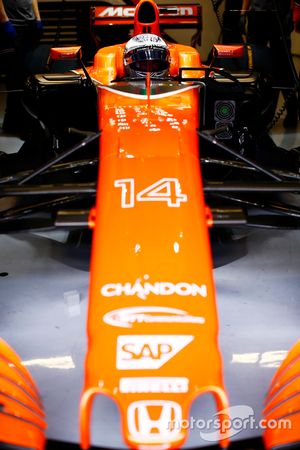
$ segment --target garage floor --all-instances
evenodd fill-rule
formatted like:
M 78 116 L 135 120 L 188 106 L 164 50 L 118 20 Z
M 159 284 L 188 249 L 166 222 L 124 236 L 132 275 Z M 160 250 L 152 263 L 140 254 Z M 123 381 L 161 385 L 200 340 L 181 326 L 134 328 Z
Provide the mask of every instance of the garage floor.
M 49 425 L 47 434 L 49 438 L 71 442 L 78 442 L 78 405 L 82 384 L 84 355 L 86 347 L 85 328 L 88 282 L 89 247 L 74 248 L 64 243 L 68 236 L 64 231 L 44 234 L 32 233 L 0 236 L 0 335 L 11 344 L 20 355 L 36 380 L 44 401 Z M 257 424 L 263 405 L 264 395 L 272 376 L 288 350 L 300 336 L 300 233 L 295 231 L 266 231 L 251 229 L 245 237 L 227 244 L 221 249 L 221 253 L 226 254 L 230 262 L 214 270 L 216 284 L 220 323 L 220 342 L 223 356 L 225 380 L 229 395 L 231 406 L 243 405 L 247 408 L 253 408 Z M 125 448 L 121 440 L 118 412 L 114 404 L 105 398 L 100 398 L 96 400 L 93 424 L 93 444 L 108 448 Z M 194 402 L 190 415 L 195 419 L 210 419 L 214 413 L 213 401 L 208 395 Z M 295 133 L 286 133 L 279 125 L 276 129 L 276 140 L 286 147 L 300 145 L 300 136 Z M 0 151 L 16 152 L 22 143 L 18 139 L 2 134 L 0 138 Z M 204 440 L 200 437 L 200 430 L 194 427 L 185 448 L 205 446 L 209 444 L 209 437 Z M 236 434 L 233 439 L 259 436 L 261 432 L 258 425 L 252 429 L 246 429 Z M 205 363 L 199 360 L 199 370 L 205 370 Z M 3 114 L 3 101 L 0 108 Z

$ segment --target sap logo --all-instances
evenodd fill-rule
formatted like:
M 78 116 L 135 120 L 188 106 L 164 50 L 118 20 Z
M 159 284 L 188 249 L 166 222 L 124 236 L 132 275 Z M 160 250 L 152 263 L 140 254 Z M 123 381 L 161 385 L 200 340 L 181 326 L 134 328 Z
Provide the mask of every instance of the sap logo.
M 124 335 L 122 336 L 118 336 L 117 341 L 116 368 L 120 370 L 151 369 L 158 369 L 161 367 L 178 353 L 191 342 L 193 341 L 194 337 L 190 335 Z
M 202 317 L 189 315 L 186 311 L 170 307 L 148 306 L 139 307 L 122 308 L 108 312 L 103 317 L 103 321 L 107 324 L 113 326 L 127 328 L 132 328 L 133 325 L 138 324 L 178 323 L 183 324 L 187 323 L 194 324 L 204 324 L 206 320 Z
M 106 8 L 99 13 L 98 17 L 134 17 L 135 8 L 133 7 L 125 7 L 119 6 L 121 7 L 115 7 L 111 6 Z
M 130 404 L 127 411 L 127 418 L 128 430 L 133 439 L 141 442 L 146 441 L 152 444 L 167 443 L 175 440 L 177 436 L 180 437 L 181 430 L 176 427 L 171 428 L 169 424 L 176 423 L 181 423 L 182 419 L 182 411 L 181 407 L 177 402 L 160 400 L 146 400 L 144 401 L 137 401 Z M 169 448 L 167 446 L 163 448 Z
M 119 387 L 120 392 L 126 394 L 147 393 L 187 393 L 189 389 L 189 379 L 185 377 L 124 377 L 120 378 Z

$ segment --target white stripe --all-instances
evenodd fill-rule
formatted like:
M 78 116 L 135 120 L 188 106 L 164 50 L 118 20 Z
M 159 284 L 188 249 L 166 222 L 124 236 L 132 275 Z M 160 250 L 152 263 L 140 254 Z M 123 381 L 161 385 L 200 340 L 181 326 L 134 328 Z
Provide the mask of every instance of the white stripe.
M 120 91 L 116 89 L 111 88 L 107 86 L 100 86 L 101 89 L 107 90 L 115 94 L 127 97 L 138 99 L 142 99 L 146 100 L 148 98 L 146 94 L 145 95 L 129 93 L 129 92 Z M 173 91 L 168 92 L 159 94 L 150 95 L 150 99 L 155 99 L 162 98 L 174 95 L 178 95 L 178 94 L 192 89 L 199 88 L 199 85 L 195 85 L 191 86 L 185 87 L 184 88 Z

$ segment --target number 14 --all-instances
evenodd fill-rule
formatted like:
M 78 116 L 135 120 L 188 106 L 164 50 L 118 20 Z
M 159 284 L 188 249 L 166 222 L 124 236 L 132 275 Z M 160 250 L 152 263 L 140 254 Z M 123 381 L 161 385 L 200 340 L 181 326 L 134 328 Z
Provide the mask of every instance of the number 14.
M 162 178 L 148 187 L 135 194 L 135 180 L 132 178 L 123 179 L 115 180 L 114 186 L 121 189 L 121 208 L 132 208 L 135 206 L 135 202 L 141 202 L 145 201 L 152 202 L 157 201 L 166 202 L 168 207 L 180 207 L 181 202 L 187 202 L 187 195 L 181 193 L 181 188 L 179 180 L 176 178 Z

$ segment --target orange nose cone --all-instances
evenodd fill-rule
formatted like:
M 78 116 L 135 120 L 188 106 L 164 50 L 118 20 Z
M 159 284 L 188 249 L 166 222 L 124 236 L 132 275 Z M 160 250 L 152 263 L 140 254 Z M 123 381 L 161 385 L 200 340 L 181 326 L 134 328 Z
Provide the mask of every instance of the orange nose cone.
M 159 20 L 159 10 L 157 4 L 152 0 L 141 0 L 138 4 L 135 11 L 134 22 L 134 36 L 143 33 L 149 33 L 153 34 L 160 35 Z

